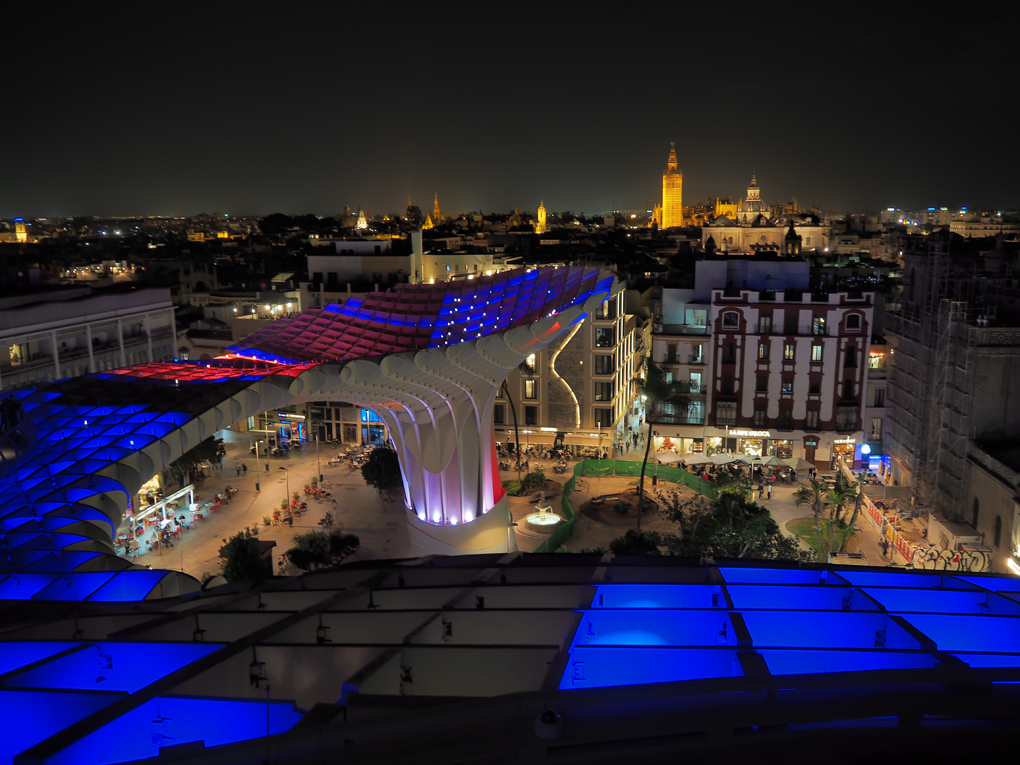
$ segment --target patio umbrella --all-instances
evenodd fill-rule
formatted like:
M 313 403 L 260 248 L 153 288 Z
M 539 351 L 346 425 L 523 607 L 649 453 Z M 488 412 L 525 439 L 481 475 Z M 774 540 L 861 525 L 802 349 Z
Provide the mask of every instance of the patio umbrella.
M 738 460 L 738 457 L 734 455 L 724 454 L 714 454 L 710 456 L 710 461 L 717 465 L 722 465 L 731 463 Z
M 805 470 L 814 467 L 813 463 L 802 458 L 796 457 L 798 458 L 789 458 L 781 461 L 795 470 Z
M 678 462 L 682 459 L 682 456 L 670 451 L 667 451 L 656 454 L 657 461 L 661 464 L 672 464 Z
M 737 455 L 737 459 L 746 464 L 761 464 L 761 459 L 758 455 L 752 454 L 740 454 L 742 455 Z
M 713 462 L 711 458 L 699 453 L 685 454 L 682 458 L 687 465 L 699 465 Z
M 778 458 L 774 456 L 770 456 L 763 459 L 761 463 L 766 466 L 785 466 L 784 462 Z

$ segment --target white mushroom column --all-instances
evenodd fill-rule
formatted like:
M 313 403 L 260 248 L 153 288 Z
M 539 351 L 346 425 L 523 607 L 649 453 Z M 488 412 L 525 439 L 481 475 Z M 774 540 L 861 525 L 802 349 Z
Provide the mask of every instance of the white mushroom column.
M 517 548 L 507 501 L 499 477 L 492 415 L 496 394 L 507 374 L 529 355 L 538 352 L 606 299 L 608 290 L 591 296 L 584 306 L 576 306 L 529 325 L 444 347 L 353 361 L 345 365 L 323 365 L 307 371 L 295 380 L 290 391 L 296 396 L 325 396 L 354 403 L 376 412 L 386 422 L 397 451 L 403 479 L 411 541 L 417 554 L 455 554 L 511 551 Z

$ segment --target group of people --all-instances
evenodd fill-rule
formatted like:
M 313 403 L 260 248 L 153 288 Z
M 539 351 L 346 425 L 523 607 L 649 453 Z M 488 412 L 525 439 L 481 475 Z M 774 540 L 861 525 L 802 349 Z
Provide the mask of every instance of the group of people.
M 20 402 L 10 396 L 0 401 L 0 431 L 5 433 L 13 427 L 22 418 L 22 407 Z

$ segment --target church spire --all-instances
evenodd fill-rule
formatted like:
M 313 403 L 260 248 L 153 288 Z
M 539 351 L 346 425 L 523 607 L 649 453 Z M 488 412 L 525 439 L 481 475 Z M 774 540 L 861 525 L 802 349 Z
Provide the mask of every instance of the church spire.
M 438 200 L 438 194 L 436 191 L 435 197 L 434 208 L 432 217 L 435 223 L 437 224 L 442 222 L 442 217 L 440 207 Z
M 675 149 L 675 143 L 670 141 L 671 148 L 668 159 L 667 164 L 667 170 L 670 172 L 676 172 L 678 163 L 676 154 Z

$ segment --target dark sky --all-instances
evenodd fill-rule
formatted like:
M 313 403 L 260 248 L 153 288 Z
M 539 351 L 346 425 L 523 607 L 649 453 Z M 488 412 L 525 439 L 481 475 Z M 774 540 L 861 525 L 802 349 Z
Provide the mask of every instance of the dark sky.
M 437 191 L 444 211 L 535 209 L 542 198 L 550 209 L 592 212 L 650 207 L 658 199 L 670 140 L 677 143 L 686 202 L 712 195 L 742 196 L 753 171 L 768 202 L 791 198 L 835 209 L 969 205 L 1017 209 L 1018 189 L 1016 11 L 936 14 L 932 4 L 913 12 L 892 11 L 897 2 L 828 17 L 805 5 L 779 15 L 708 4 L 474 3 L 334 3 L 326 11 L 295 4 L 135 4 L 116 14 L 87 11 L 3 18 L 6 31 L 0 52 L 7 108 L 0 110 L 4 160 L 0 178 L 0 217 L 90 214 L 297 213 L 335 214 L 346 204 L 376 213 L 402 211 L 409 197 L 425 209 Z

